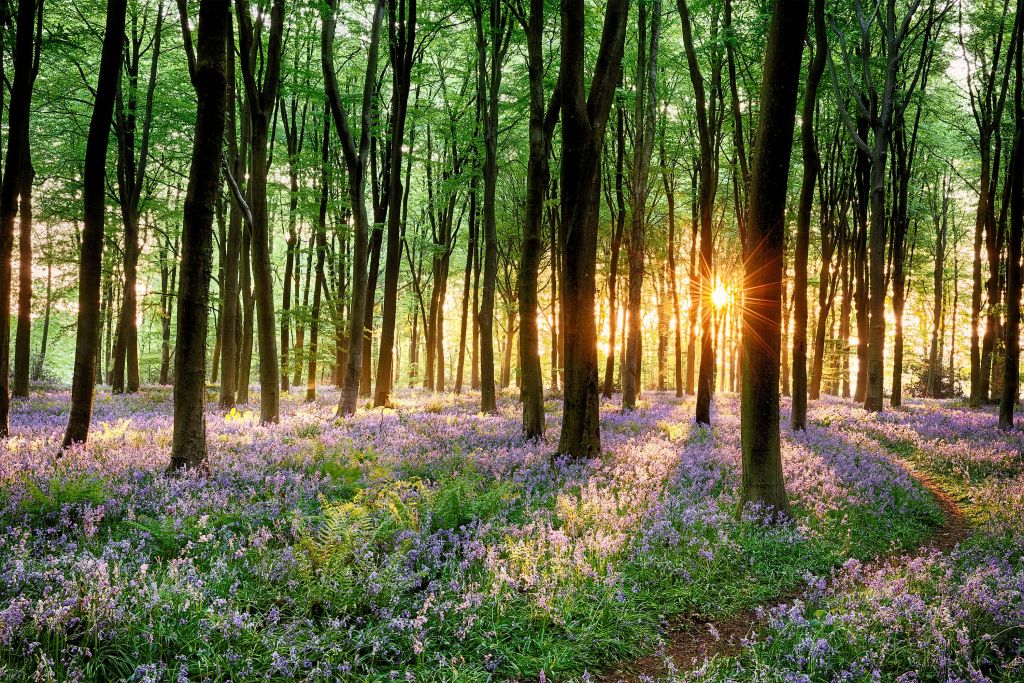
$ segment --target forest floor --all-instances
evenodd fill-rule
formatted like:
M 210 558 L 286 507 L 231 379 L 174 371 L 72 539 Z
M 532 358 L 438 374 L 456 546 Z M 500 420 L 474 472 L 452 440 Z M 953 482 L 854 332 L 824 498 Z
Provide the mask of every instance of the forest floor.
M 403 392 L 395 410 L 362 410 L 354 419 L 333 420 L 334 392 L 309 405 L 286 396 L 280 425 L 258 425 L 255 405 L 225 415 L 210 405 L 210 475 L 167 477 L 172 414 L 169 389 L 149 387 L 137 396 L 99 395 L 90 442 L 56 459 L 69 393 L 52 389 L 14 406 L 11 438 L 0 446 L 0 680 L 17 681 L 506 680 L 633 680 L 863 680 L 1019 680 L 1024 670 L 1024 464 L 1021 434 L 1000 432 L 993 413 L 925 400 L 876 417 L 835 398 L 813 403 L 807 433 L 783 433 L 784 467 L 795 520 L 779 528 L 760 525 L 756 508 L 736 515 L 739 457 L 738 400 L 730 395 L 716 399 L 711 430 L 693 425 L 693 401 L 648 392 L 639 410 L 625 414 L 612 402 L 602 404 L 602 457 L 581 463 L 552 457 L 561 404 L 547 401 L 547 441 L 534 444 L 519 436 L 519 402 L 502 395 L 497 417 L 477 414 L 477 397 Z

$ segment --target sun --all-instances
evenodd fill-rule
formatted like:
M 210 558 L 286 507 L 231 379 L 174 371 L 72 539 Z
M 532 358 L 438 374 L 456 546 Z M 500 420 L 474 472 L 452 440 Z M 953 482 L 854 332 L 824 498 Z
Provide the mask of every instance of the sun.
M 715 308 L 723 308 L 728 302 L 728 292 L 722 284 L 718 283 L 713 290 L 711 296 L 712 303 Z

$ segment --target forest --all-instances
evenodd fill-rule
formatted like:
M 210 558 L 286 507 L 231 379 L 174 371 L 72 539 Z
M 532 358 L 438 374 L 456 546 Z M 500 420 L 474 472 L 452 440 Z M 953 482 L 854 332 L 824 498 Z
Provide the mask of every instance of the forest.
M 1024 221 L 1024 0 L 493 0 L 0 0 L 0 544 L 0 680 L 35 682 L 472 681 L 682 683 L 1024 681 L 1024 417 L 1019 413 Z

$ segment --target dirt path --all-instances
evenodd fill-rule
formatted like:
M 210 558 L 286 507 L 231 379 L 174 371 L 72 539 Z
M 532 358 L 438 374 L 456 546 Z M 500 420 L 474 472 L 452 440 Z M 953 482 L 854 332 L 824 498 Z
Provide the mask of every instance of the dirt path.
M 737 654 L 742 648 L 742 641 L 760 626 L 756 610 L 746 610 L 730 617 L 709 621 L 694 617 L 679 617 L 670 621 L 664 633 L 664 646 L 656 653 L 636 660 L 618 663 L 595 679 L 601 683 L 637 683 L 665 676 L 668 672 L 666 665 L 670 659 L 678 673 L 694 669 L 713 656 L 725 657 Z M 901 555 L 908 559 L 936 550 L 946 554 L 969 535 L 970 525 L 961 507 L 937 481 L 906 463 L 901 463 L 920 484 L 933 495 L 944 514 L 944 522 L 919 546 L 902 553 L 876 558 L 876 563 L 895 559 Z M 782 595 L 767 607 L 787 603 L 801 594 L 803 590 L 794 590 Z

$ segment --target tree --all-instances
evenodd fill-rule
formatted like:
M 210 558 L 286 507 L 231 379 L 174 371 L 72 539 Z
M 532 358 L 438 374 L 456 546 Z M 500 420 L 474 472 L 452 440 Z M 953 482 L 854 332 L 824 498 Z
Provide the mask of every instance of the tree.
M 697 385 L 696 420 L 698 424 L 710 424 L 710 409 L 714 368 L 712 287 L 713 219 L 714 200 L 717 190 L 717 140 L 721 124 L 721 113 L 717 111 L 716 102 L 721 96 L 721 60 L 716 55 L 713 60 L 709 103 L 704 76 L 701 72 L 693 37 L 692 21 L 687 0 L 676 0 L 680 16 L 689 75 L 693 88 L 699 147 L 698 177 L 699 187 L 696 206 L 700 222 L 700 240 L 699 263 L 697 277 L 691 272 L 691 330 L 695 324 L 696 303 L 700 303 L 701 350 Z M 712 33 L 717 35 L 717 14 L 712 20 Z
M 641 336 L 642 322 L 641 305 L 644 267 L 646 208 L 651 157 L 654 145 L 657 76 L 661 10 L 660 0 L 654 0 L 652 8 L 648 8 L 648 0 L 640 0 L 639 4 L 636 85 L 636 96 L 633 125 L 633 151 L 631 187 L 631 223 L 627 254 L 629 265 L 628 296 L 628 323 L 626 343 L 626 363 L 623 374 L 623 409 L 634 409 L 641 382 Z M 649 45 L 646 33 L 650 29 Z
M 781 312 L 786 199 L 801 58 L 807 26 L 808 4 L 806 0 L 775 0 L 767 41 L 760 94 L 760 115 L 752 161 L 744 284 L 743 336 L 741 418 L 742 476 L 740 496 L 741 509 L 747 503 L 761 504 L 784 516 L 789 510 L 782 469 L 780 436 L 779 375 L 781 344 Z
M 342 105 L 334 68 L 333 44 L 335 31 L 335 5 L 333 0 L 329 0 L 322 14 L 322 63 L 326 94 L 348 173 L 348 184 L 352 215 L 353 239 L 351 303 L 349 311 L 348 350 L 338 411 L 339 415 L 353 415 L 358 401 L 362 366 L 364 320 L 367 308 L 372 309 L 373 293 L 368 287 L 367 262 L 368 258 L 369 220 L 365 202 L 365 182 L 371 135 L 371 107 L 377 73 L 377 62 L 384 5 L 384 0 L 376 1 L 372 19 L 367 64 L 364 81 L 360 120 L 360 138 L 357 146 L 349 125 L 346 112 Z
M 32 191 L 35 174 L 32 162 L 31 147 L 27 139 L 24 144 L 20 179 L 19 234 L 19 271 L 18 312 L 15 349 L 12 396 L 28 398 L 29 392 L 32 285 L 33 249 L 32 236 L 33 218 Z M 37 0 L 36 7 L 34 50 L 29 87 L 31 91 L 39 71 L 42 38 L 43 0 Z
M 560 248 L 564 264 L 562 295 L 563 320 L 562 331 L 565 364 L 563 418 L 558 451 L 577 457 L 591 458 L 600 453 L 599 405 L 596 338 L 597 334 L 594 308 L 601 151 L 608 117 L 620 75 L 629 0 L 610 0 L 607 6 L 598 55 L 588 94 L 584 90 L 584 4 L 582 0 L 563 0 L 561 7 L 560 103 L 562 119 L 562 138 L 560 180 Z
M 137 298 L 138 264 L 140 253 L 140 216 L 147 169 L 154 111 L 154 105 L 164 14 L 163 3 L 159 2 L 151 39 L 146 33 L 146 19 L 139 28 L 139 19 L 133 5 L 129 43 L 125 56 L 123 74 L 128 80 L 118 88 L 115 103 L 114 128 L 117 144 L 117 197 L 121 210 L 124 233 L 123 287 L 114 344 L 112 386 L 114 393 L 137 392 L 140 386 Z M 139 77 L 144 53 L 151 51 L 149 80 L 143 107 L 139 107 L 138 96 Z M 136 150 L 136 136 L 140 144 Z
M 279 419 L 280 386 L 270 253 L 267 195 L 267 178 L 269 170 L 268 147 L 269 130 L 279 85 L 283 39 L 285 0 L 274 0 L 270 12 L 270 27 L 267 48 L 257 45 L 262 31 L 254 28 L 248 0 L 236 0 L 236 13 L 239 30 L 239 58 L 250 121 L 251 153 L 249 175 L 248 200 L 252 217 L 251 230 L 252 269 L 260 355 L 261 423 L 276 423 Z M 259 13 L 257 21 L 263 23 L 264 15 Z
M 494 343 L 493 322 L 495 314 L 495 294 L 498 266 L 498 251 L 496 222 L 497 146 L 500 89 L 502 74 L 502 64 L 510 42 L 511 33 L 507 13 L 502 11 L 500 0 L 488 0 L 486 7 L 483 0 L 476 0 L 473 6 L 476 25 L 478 70 L 478 95 L 482 103 L 482 126 L 484 149 L 483 180 L 483 211 L 482 218 L 484 245 L 482 298 L 478 318 L 480 333 L 481 411 L 485 413 L 494 413 L 497 409 L 494 373 Z M 487 10 L 486 24 L 484 14 L 485 6 Z
M 820 167 L 820 162 L 814 129 L 818 86 L 824 71 L 828 48 L 824 12 L 824 0 L 814 0 L 813 12 L 814 17 L 815 46 L 805 86 L 804 99 L 801 115 L 801 136 L 803 163 L 802 178 L 797 221 L 794 263 L 794 309 L 795 323 L 793 339 L 792 384 L 792 402 L 791 425 L 794 430 L 806 429 L 807 401 L 807 280 L 810 222 L 816 182 Z
M 29 126 L 32 91 L 38 66 L 38 42 L 36 38 L 36 0 L 18 0 L 17 23 L 14 51 L 14 79 L 11 89 L 11 99 L 8 116 L 8 145 L 4 162 L 4 172 L 0 187 L 0 438 L 8 437 L 10 429 L 10 373 L 10 321 L 12 268 L 11 259 L 13 248 L 15 218 L 18 212 L 18 198 L 21 194 L 22 221 L 31 225 L 31 187 L 32 175 L 29 148 Z M 39 22 L 42 21 L 42 3 L 39 2 Z M 24 388 L 27 395 L 27 380 Z
M 539 332 L 537 323 L 538 303 L 538 280 L 541 257 L 544 248 L 542 235 L 545 189 L 549 181 L 548 157 L 554 116 L 546 116 L 545 107 L 543 47 L 544 11 L 544 0 L 530 0 L 528 19 L 520 3 L 516 5 L 517 16 L 526 34 L 528 55 L 530 119 L 529 124 L 529 156 L 527 173 L 526 204 L 523 234 L 522 259 L 518 281 L 518 297 L 521 326 L 519 339 L 522 380 L 523 432 L 529 438 L 543 437 L 544 425 L 543 381 L 539 351 Z
M 316 399 L 316 386 L 317 364 L 319 349 L 319 330 L 321 301 L 326 282 L 324 268 L 327 249 L 326 228 L 330 188 L 329 161 L 330 139 L 330 112 L 328 103 L 324 113 L 324 127 L 321 150 L 321 187 L 318 220 L 315 230 L 316 259 L 314 292 L 310 322 L 310 337 L 308 367 L 305 400 L 310 403 Z
M 230 16 L 227 3 L 200 3 L 197 48 L 192 76 L 197 98 L 196 124 L 191 165 L 183 212 L 182 250 L 176 313 L 177 335 L 174 368 L 174 414 L 170 469 L 204 469 L 207 457 L 205 414 L 206 392 L 206 362 L 210 281 L 213 273 L 212 247 L 214 210 L 220 187 L 220 172 L 227 103 L 227 39 Z M 187 16 L 182 15 L 182 22 L 187 25 Z
M 1014 113 L 1015 129 L 1010 166 L 1009 202 L 1010 206 L 1010 226 L 1009 253 L 1007 259 L 1007 311 L 1006 354 L 999 414 L 999 426 L 1004 429 L 1012 429 L 1015 404 L 1018 400 L 1019 388 L 1020 337 L 1019 333 L 1022 278 L 1024 274 L 1021 263 L 1024 234 L 1024 66 L 1024 13 L 1018 8 L 1014 28 L 1016 51 L 1006 59 L 1014 62 L 1015 85 L 1014 90 Z
M 104 229 L 106 160 L 109 134 L 113 116 L 114 99 L 120 68 L 127 0 L 108 0 L 103 43 L 92 116 L 89 127 L 83 173 L 84 226 L 81 239 L 78 306 L 75 354 L 70 413 L 62 444 L 62 449 L 85 441 L 88 435 L 92 412 L 99 347 L 100 291 Z

